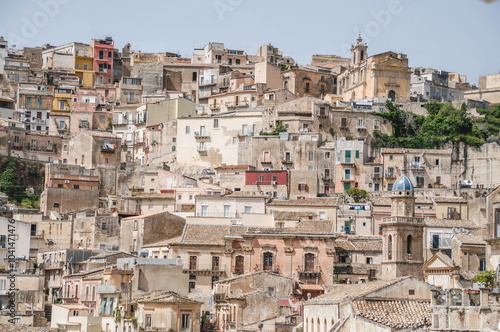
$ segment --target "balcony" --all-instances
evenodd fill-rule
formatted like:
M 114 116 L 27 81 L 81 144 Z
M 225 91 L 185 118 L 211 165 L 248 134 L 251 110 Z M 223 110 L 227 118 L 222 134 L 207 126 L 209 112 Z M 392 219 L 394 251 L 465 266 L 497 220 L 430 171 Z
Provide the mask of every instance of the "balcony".
M 424 224 L 425 218 L 419 217 L 385 217 L 387 218 L 382 218 L 382 223 L 413 223 Z
M 225 273 L 225 271 L 218 268 L 214 269 L 214 268 L 210 269 L 183 269 L 183 273 L 199 276 L 217 276 L 222 277 Z
M 273 163 L 269 160 L 262 160 L 261 163 L 263 165 L 270 165 Z
M 215 292 L 214 297 L 215 302 L 224 302 L 226 299 L 226 294 L 224 293 L 216 293 Z
M 344 167 L 356 167 L 356 166 L 355 162 L 354 162 L 350 160 L 343 160 L 345 161 L 341 161 L 341 165 Z
M 227 109 L 245 108 L 249 106 L 248 102 L 246 101 L 242 101 L 237 103 L 235 102 L 226 102 L 225 105 Z
M 49 152 L 55 152 L 57 151 L 56 146 L 56 144 L 52 143 L 53 144 L 48 144 L 45 146 L 39 146 L 39 145 L 35 143 L 35 144 L 28 143 L 28 150 L 32 151 Z
M 386 173 L 385 176 L 386 179 L 395 179 L 396 177 L 394 173 Z
M 421 171 L 425 170 L 426 163 L 416 162 L 412 162 L 408 164 L 410 170 L 417 171 Z
M 324 182 L 328 182 L 332 181 L 332 177 L 329 175 L 324 175 L 323 174 L 322 179 Z
M 276 265 L 271 266 L 265 265 L 265 266 L 261 264 L 256 264 L 254 270 L 257 271 L 268 271 L 273 273 L 280 274 L 280 266 L 276 264 Z
M 213 112 L 219 112 L 220 110 L 220 105 L 209 105 L 210 110 Z
M 354 176 L 350 175 L 349 176 L 345 175 L 344 175 L 341 180 L 341 182 L 353 182 L 355 181 Z
M 208 133 L 204 132 L 194 132 L 194 136 L 196 140 L 206 140 L 210 139 L 210 135 Z
M 282 160 L 282 164 L 293 164 L 293 161 L 289 159 L 285 159 L 287 160 Z
M 375 179 L 379 179 L 382 178 L 381 174 L 379 173 L 372 173 L 371 176 L 371 178 Z
M 322 273 L 322 271 L 320 267 L 310 267 L 298 266 L 297 270 L 300 279 L 311 279 L 320 278 Z

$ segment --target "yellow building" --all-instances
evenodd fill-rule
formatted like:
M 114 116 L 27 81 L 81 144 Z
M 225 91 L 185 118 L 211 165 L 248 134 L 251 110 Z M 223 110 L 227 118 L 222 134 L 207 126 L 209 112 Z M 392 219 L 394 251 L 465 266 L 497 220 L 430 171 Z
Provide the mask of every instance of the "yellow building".
M 385 52 L 369 57 L 367 55 L 367 44 L 363 42 L 360 35 L 357 39 L 356 44 L 351 47 L 351 59 L 348 69 L 340 74 L 338 79 L 339 91 L 344 100 L 360 99 L 389 98 L 393 101 L 404 102 L 410 100 L 410 81 L 411 71 L 408 65 L 408 59 L 405 54 L 390 52 Z
M 93 52 L 91 47 L 87 45 L 89 47 L 83 47 L 80 45 L 76 50 L 74 60 L 75 62 L 74 67 L 75 75 L 79 78 L 80 86 L 93 86 L 94 81 L 93 60 Z
M 72 100 L 73 90 L 70 88 L 55 88 L 54 90 L 53 101 L 52 112 L 57 112 L 66 113 L 70 112 L 70 111 L 72 107 Z

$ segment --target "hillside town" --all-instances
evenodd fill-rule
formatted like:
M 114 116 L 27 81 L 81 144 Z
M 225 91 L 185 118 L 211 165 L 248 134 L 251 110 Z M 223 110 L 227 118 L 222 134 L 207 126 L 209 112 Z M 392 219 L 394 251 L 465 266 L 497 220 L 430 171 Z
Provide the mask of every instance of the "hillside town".
M 325 54 L 312 54 L 310 64 L 300 65 L 285 51 L 269 43 L 255 50 L 233 49 L 221 42 L 210 42 L 193 50 L 190 59 L 173 52 L 151 53 L 135 50 L 131 44 L 116 45 L 112 37 L 18 49 L 0 36 L 0 331 L 149 332 L 275 331 L 284 332 L 407 331 L 498 331 L 500 327 L 500 179 L 494 176 L 500 165 L 500 73 L 478 77 L 478 85 L 468 83 L 466 75 L 437 68 L 409 67 L 411 55 L 389 51 L 372 55 L 361 33 L 352 42 L 349 58 Z

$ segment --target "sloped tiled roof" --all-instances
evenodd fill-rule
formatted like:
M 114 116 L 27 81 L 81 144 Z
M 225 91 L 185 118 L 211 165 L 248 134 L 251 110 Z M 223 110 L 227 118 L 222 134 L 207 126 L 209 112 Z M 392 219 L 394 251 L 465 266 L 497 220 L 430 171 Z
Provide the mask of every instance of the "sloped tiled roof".
M 312 212 L 298 211 L 295 212 L 291 211 L 273 211 L 274 219 L 277 220 L 293 220 L 297 221 L 301 218 L 315 217 L 317 215 L 316 214 Z
M 477 224 L 472 220 L 464 220 L 442 219 L 426 219 L 425 222 L 425 226 L 427 227 L 446 228 L 464 228 L 475 229 L 479 228 Z
M 430 301 L 402 300 L 356 300 L 352 302 L 352 304 L 356 315 L 390 327 L 395 329 L 410 328 L 416 329 L 430 324 L 432 311 L 430 308 Z
M 339 238 L 334 242 L 334 246 L 349 251 L 360 251 L 364 252 L 369 251 L 382 251 L 382 239 L 377 236 L 346 236 L 348 237 Z
M 458 240 L 461 244 L 484 245 L 486 245 L 486 242 L 484 241 L 484 237 L 475 235 L 461 234 L 457 235 L 455 235 L 454 238 Z
M 377 280 L 369 282 L 358 284 L 338 284 L 329 287 L 329 291 L 325 294 L 317 297 L 306 302 L 306 303 L 317 304 L 325 303 L 342 300 L 349 299 L 355 299 L 369 294 L 373 292 L 383 288 L 397 283 L 407 278 L 411 278 L 409 276 L 388 280 Z
M 172 238 L 168 239 L 165 239 L 154 243 L 146 244 L 148 245 L 143 245 L 144 248 L 153 247 L 157 247 L 166 246 L 172 243 L 176 243 L 180 241 L 182 237 L 180 236 Z
M 330 198 L 315 198 L 284 200 L 275 199 L 267 205 L 272 206 L 295 206 L 299 205 L 304 206 L 331 206 L 333 207 L 338 205 L 340 199 L 336 198 L 328 197 Z
M 331 221 L 325 220 L 306 220 L 297 223 L 296 227 L 281 227 L 273 228 L 251 227 L 248 229 L 247 234 L 332 234 L 333 224 Z
M 141 302 L 168 303 L 184 303 L 182 304 L 190 303 L 197 304 L 202 302 L 193 300 L 170 291 L 154 291 L 149 293 L 141 295 L 135 298 L 135 301 L 141 303 Z
M 186 224 L 182 238 L 180 243 L 187 244 L 201 244 L 224 245 L 224 236 L 229 235 L 231 226 L 217 225 L 206 225 L 190 224 Z

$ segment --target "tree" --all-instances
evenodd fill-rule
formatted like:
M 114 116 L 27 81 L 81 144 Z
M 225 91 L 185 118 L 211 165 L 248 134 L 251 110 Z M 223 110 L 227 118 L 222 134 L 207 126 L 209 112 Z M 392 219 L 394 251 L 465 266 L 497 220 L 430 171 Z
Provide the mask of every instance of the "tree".
M 347 190 L 346 189 L 346 194 L 350 197 L 357 203 L 363 201 L 369 197 L 368 193 L 365 190 L 356 188 L 351 188 Z
M 491 288 L 496 280 L 496 272 L 492 270 L 486 270 L 484 271 L 478 272 L 471 280 L 471 282 L 476 283 L 484 283 L 486 287 Z

